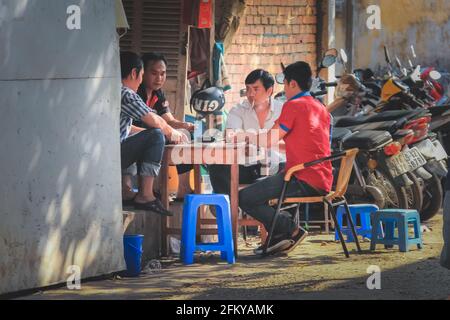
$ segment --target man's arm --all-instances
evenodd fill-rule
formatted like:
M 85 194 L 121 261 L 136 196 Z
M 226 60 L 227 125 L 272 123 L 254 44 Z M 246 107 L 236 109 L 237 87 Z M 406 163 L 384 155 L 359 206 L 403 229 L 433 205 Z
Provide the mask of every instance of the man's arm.
M 163 133 L 165 136 L 169 136 L 175 131 L 163 118 L 152 112 L 150 112 L 141 118 L 141 121 L 150 127 L 160 129 Z
M 282 145 L 280 142 L 284 137 L 287 133 L 287 131 L 286 131 L 280 127 L 278 123 L 275 123 L 274 125 L 268 132 L 259 134 L 258 137 L 258 146 L 269 149 L 270 148 L 276 145 L 280 146 L 281 148 L 285 150 L 285 145 L 283 141 Z
M 191 123 L 183 122 L 176 119 L 175 118 L 170 111 L 162 115 L 162 117 L 170 126 L 176 129 L 184 129 L 189 131 L 193 131 L 194 129 L 194 125 Z

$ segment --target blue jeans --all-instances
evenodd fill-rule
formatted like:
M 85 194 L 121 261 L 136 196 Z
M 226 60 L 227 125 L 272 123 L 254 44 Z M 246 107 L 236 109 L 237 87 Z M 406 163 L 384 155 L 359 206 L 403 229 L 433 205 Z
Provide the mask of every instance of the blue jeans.
M 121 168 L 125 169 L 129 167 L 135 162 L 137 165 L 137 170 L 139 175 L 156 177 L 159 173 L 165 145 L 165 138 L 160 129 L 153 128 L 151 129 L 147 129 L 124 140 L 121 144 Z
M 274 199 L 278 199 L 281 193 L 284 180 L 285 171 L 281 171 L 275 175 L 268 177 L 249 186 L 239 192 L 239 204 L 241 209 L 258 221 L 262 222 L 267 230 L 271 230 L 270 229 L 276 209 L 268 205 L 268 201 Z M 327 193 L 319 191 L 308 185 L 308 184 L 293 177 L 289 183 L 286 192 L 286 197 L 294 197 L 321 196 Z M 278 218 L 274 231 L 274 236 L 290 236 L 297 227 L 290 214 L 286 212 L 282 212 Z
M 443 267 L 450 269 L 450 191 L 448 190 L 447 189 L 445 196 L 443 211 L 443 230 L 444 246 L 442 250 L 440 262 Z

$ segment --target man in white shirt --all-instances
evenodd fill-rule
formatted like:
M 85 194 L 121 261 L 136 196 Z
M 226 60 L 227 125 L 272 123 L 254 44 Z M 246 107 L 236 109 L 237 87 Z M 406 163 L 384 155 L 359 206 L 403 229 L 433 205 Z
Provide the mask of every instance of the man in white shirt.
M 227 119 L 226 130 L 226 135 L 238 132 L 251 132 L 256 134 L 271 129 L 277 119 L 280 116 L 283 104 L 272 98 L 274 87 L 274 78 L 266 70 L 258 69 L 251 72 L 247 77 L 245 81 L 246 89 L 246 99 L 231 109 Z M 226 194 L 230 194 L 230 168 L 226 165 L 212 165 L 208 167 L 212 186 L 215 193 Z M 252 184 L 257 179 L 261 177 L 261 163 L 255 162 L 239 166 L 239 184 Z M 275 174 L 278 170 L 278 165 L 285 162 L 285 155 L 274 151 L 275 150 L 269 150 L 270 167 L 269 174 Z

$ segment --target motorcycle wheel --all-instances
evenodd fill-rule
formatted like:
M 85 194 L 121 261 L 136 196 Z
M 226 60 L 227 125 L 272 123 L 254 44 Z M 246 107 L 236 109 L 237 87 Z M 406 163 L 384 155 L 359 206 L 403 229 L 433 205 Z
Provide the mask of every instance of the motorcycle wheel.
M 393 179 L 383 171 L 379 169 L 375 169 L 370 171 L 367 179 L 367 184 L 379 188 L 385 196 L 385 208 L 408 208 L 408 199 L 406 189 L 402 187 L 397 186 Z
M 413 209 L 420 211 L 422 209 L 423 203 L 423 191 L 422 180 L 416 177 L 417 176 L 413 173 L 407 173 L 408 178 L 413 182 L 413 185 L 406 187 L 405 187 L 407 195 L 408 207 L 408 208 Z
M 433 178 L 426 181 L 425 182 L 423 190 L 423 194 L 424 198 L 423 205 L 420 211 L 420 215 L 421 221 L 426 221 L 430 219 L 440 211 L 444 195 L 443 194 L 443 189 L 441 184 L 441 180 L 437 175 L 433 174 Z

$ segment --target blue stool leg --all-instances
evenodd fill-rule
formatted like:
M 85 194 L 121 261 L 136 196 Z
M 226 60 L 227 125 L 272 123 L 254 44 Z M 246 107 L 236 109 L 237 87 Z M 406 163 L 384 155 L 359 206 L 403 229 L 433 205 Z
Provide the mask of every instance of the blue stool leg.
M 222 234 L 223 240 L 220 241 L 224 248 L 221 252 L 221 258 L 225 260 L 230 264 L 235 264 L 235 258 L 233 238 L 232 233 L 231 220 L 230 205 L 228 199 L 224 199 L 226 200 L 220 205 L 221 216 L 222 226 L 223 231 Z
M 225 235 L 224 224 L 225 226 L 224 220 L 225 216 L 223 211 L 223 207 L 220 205 L 216 205 L 216 215 L 218 230 L 218 244 L 224 246 L 225 242 L 226 243 L 225 239 Z M 220 250 L 220 255 L 222 260 L 227 260 L 227 252 L 224 250 Z
M 398 224 L 399 240 L 399 247 L 401 252 L 407 252 L 409 249 L 409 244 L 408 225 L 408 220 L 406 217 L 402 217 Z
M 373 218 L 372 231 L 371 239 L 370 250 L 373 251 L 376 249 L 376 246 L 378 238 L 378 232 L 380 227 L 380 223 L 379 214 L 375 214 Z
M 350 214 L 346 213 L 345 217 L 346 215 L 347 228 L 344 232 L 347 236 L 347 242 L 355 242 L 355 238 L 352 233 L 350 229 L 350 215 L 355 223 L 356 225 L 356 218 L 355 220 L 356 215 L 350 208 Z
M 385 239 L 388 240 L 394 241 L 395 222 L 393 221 L 388 221 L 385 221 Z M 391 244 L 385 244 L 385 248 L 388 249 L 393 248 L 393 245 Z
M 183 262 L 187 265 L 194 263 L 194 256 L 196 244 L 196 232 L 197 216 L 197 212 L 198 206 L 196 202 L 191 200 L 188 205 L 187 210 L 184 215 L 183 223 L 186 223 L 184 231 L 185 232 L 184 243 L 184 249 Z
M 180 246 L 181 244 L 180 253 L 180 257 L 182 261 L 185 261 L 186 254 L 187 250 L 186 251 L 186 246 L 188 242 L 189 234 L 189 214 L 191 206 L 191 201 L 187 196 L 186 198 L 183 205 L 182 230 L 181 241 Z
M 364 212 L 361 212 L 360 217 L 361 223 L 361 227 L 365 230 L 370 230 L 371 226 L 370 219 L 370 214 L 371 212 L 367 210 L 364 210 Z
M 338 207 L 337 212 L 337 221 L 339 225 L 341 228 L 341 232 L 343 232 L 343 220 L 344 208 L 342 205 Z M 339 235 L 337 229 L 335 231 L 335 241 L 341 240 L 339 238 Z

